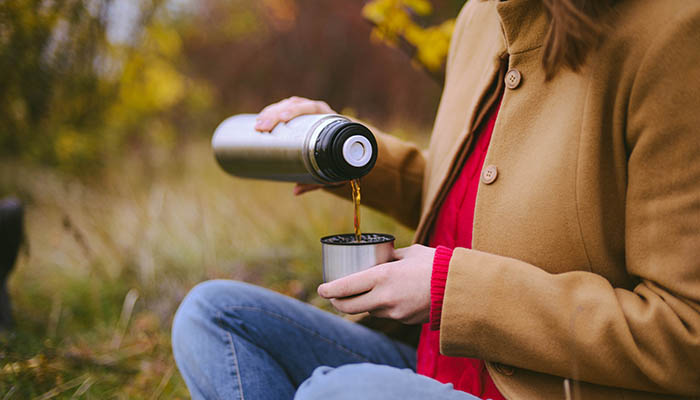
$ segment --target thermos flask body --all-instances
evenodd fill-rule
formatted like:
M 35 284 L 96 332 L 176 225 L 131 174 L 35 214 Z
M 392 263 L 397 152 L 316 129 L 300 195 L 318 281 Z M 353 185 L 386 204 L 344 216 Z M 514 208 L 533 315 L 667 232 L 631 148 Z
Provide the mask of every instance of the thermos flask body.
M 280 123 L 270 132 L 260 132 L 255 130 L 256 114 L 241 114 L 226 119 L 217 128 L 212 139 L 212 145 L 217 161 L 225 171 L 233 175 L 248 178 L 307 183 L 329 183 L 343 181 L 361 177 L 368 173 L 375 164 L 377 156 L 377 146 L 375 138 L 367 128 L 340 115 L 326 114 L 306 115 L 295 118 L 286 123 Z

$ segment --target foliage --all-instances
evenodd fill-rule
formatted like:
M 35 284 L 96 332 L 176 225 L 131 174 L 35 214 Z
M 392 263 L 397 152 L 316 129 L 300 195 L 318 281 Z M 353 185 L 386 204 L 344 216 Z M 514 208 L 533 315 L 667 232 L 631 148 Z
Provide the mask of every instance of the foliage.
M 427 0 L 373 0 L 366 4 L 363 10 L 363 15 L 376 26 L 372 32 L 373 39 L 382 41 L 392 46 L 408 47 L 408 51 L 414 54 L 414 62 L 424 67 L 428 72 L 439 80 L 443 81 L 444 68 L 450 40 L 454 27 L 455 19 L 451 18 L 431 26 L 423 26 L 416 21 L 416 17 L 425 18 L 433 13 L 433 4 Z
M 62 0 L 7 0 L 0 3 L 0 148 L 0 155 L 12 154 L 79 172 L 94 169 L 115 149 L 120 149 L 134 141 L 150 141 L 159 145 L 173 143 L 175 114 L 200 112 L 210 104 L 206 86 L 187 78 L 178 68 L 181 45 L 175 26 L 168 21 L 161 1 L 129 2 Z M 123 18 L 117 14 L 128 2 L 139 11 L 132 25 L 124 27 Z M 131 31 L 127 38 L 111 38 L 120 30 Z M 185 91 L 195 94 L 185 99 Z
M 380 47 L 367 44 L 370 28 L 362 19 L 360 2 L 319 2 L 315 0 L 266 0 L 261 2 L 209 0 L 190 2 L 175 0 L 8 0 L 0 2 L 0 156 L 12 155 L 77 173 L 95 173 L 108 158 L 120 157 L 124 151 L 139 151 L 152 145 L 172 148 L 191 135 L 209 136 L 215 123 L 236 112 L 254 111 L 271 102 L 294 94 L 323 99 L 340 111 L 357 112 L 361 117 L 380 120 L 384 126 L 396 120 L 429 125 L 439 98 L 439 87 L 404 65 L 405 61 Z M 458 0 L 377 0 L 365 5 L 364 15 L 378 25 L 371 37 L 415 46 L 415 60 L 435 75 L 440 73 Z M 412 18 L 448 20 L 424 28 Z
M 104 45 L 104 27 L 99 18 L 104 12 L 104 4 L 97 4 L 93 11 L 74 2 L 64 1 L 49 2 L 8 0 L 0 3 L 0 89 L 0 122 L 1 126 L 0 145 L 3 152 L 16 153 L 20 151 L 36 158 L 59 159 L 58 148 L 82 148 L 90 145 L 90 137 L 76 137 L 75 127 L 93 128 L 99 121 L 98 115 L 104 110 L 104 101 L 110 97 L 112 89 L 101 84 L 91 65 L 100 47 Z M 47 115 L 53 116 L 52 121 L 47 121 Z M 67 40 L 68 36 L 76 40 Z

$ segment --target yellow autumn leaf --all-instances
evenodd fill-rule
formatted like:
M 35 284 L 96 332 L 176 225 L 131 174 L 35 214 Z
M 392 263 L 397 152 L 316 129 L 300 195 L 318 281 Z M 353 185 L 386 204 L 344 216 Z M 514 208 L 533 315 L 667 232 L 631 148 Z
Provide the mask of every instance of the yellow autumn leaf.
M 404 5 L 412 9 L 417 15 L 424 16 L 430 15 L 433 12 L 432 5 L 428 0 L 403 0 Z
M 413 61 L 431 71 L 438 72 L 442 69 L 446 59 L 450 40 L 454 27 L 454 19 L 447 20 L 439 25 L 424 27 L 415 22 L 412 15 L 425 16 L 430 15 L 433 11 L 432 3 L 428 0 L 375 0 L 366 4 L 363 9 L 363 16 L 375 25 L 371 35 L 371 40 L 383 42 L 389 46 L 396 47 L 400 37 L 415 48 L 415 56 Z

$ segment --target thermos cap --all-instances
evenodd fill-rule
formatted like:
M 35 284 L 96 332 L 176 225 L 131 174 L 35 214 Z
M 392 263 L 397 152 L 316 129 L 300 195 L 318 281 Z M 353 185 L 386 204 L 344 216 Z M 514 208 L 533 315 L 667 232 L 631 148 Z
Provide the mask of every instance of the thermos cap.
M 354 135 L 347 139 L 343 144 L 342 153 L 344 160 L 353 167 L 362 167 L 368 164 L 372 157 L 373 152 L 371 143 L 365 136 L 359 135 Z
M 341 117 L 322 128 L 315 142 L 312 162 L 316 167 L 316 171 L 324 181 L 332 182 L 343 181 L 362 177 L 368 173 L 375 164 L 377 157 L 377 142 L 370 130 L 364 126 Z

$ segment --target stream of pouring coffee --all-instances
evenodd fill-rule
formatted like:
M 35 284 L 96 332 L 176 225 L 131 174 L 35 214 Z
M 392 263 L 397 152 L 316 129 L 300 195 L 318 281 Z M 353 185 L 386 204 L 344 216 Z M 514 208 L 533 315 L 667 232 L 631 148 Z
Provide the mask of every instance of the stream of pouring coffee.
M 355 241 L 359 242 L 361 241 L 360 220 L 360 207 L 361 199 L 360 184 L 359 179 L 353 179 L 351 182 L 353 202 L 354 206 L 354 231 Z

